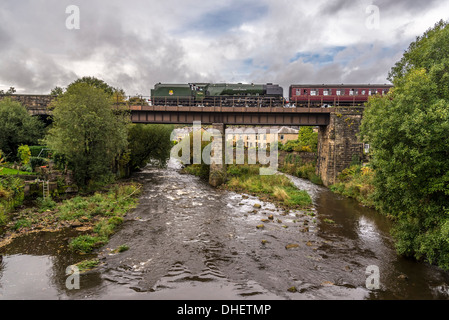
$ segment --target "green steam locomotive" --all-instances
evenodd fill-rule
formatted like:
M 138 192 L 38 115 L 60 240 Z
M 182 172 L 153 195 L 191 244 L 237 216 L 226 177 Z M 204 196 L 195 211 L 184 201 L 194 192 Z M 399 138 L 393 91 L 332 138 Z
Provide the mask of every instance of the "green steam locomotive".
M 166 84 L 158 83 L 151 92 L 152 104 L 155 106 L 189 106 L 212 107 L 283 107 L 285 103 L 283 95 L 283 88 L 277 85 L 271 83 L 265 84 L 230 84 L 224 83 L 220 84 L 204 83 L 176 84 Z

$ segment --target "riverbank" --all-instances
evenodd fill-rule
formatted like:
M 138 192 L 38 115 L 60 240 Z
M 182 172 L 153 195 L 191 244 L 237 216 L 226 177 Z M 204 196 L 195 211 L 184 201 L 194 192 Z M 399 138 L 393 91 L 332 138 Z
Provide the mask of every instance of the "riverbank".
M 23 209 L 12 213 L 9 222 L 3 227 L 3 231 L 0 237 L 0 251 L 15 239 L 21 236 L 33 233 L 46 232 L 56 232 L 66 229 L 74 229 L 80 232 L 79 236 L 69 241 L 69 248 L 78 253 L 85 254 L 90 253 L 95 249 L 106 244 L 118 226 L 122 224 L 127 213 L 136 207 L 141 190 L 141 185 L 134 182 L 119 182 L 89 196 L 78 196 L 58 203 L 49 198 L 45 200 L 37 201 L 35 206 Z
M 306 191 L 297 189 L 293 183 L 286 177 L 280 174 L 265 176 L 260 175 L 260 166 L 256 165 L 230 165 L 227 169 L 228 181 L 219 188 L 239 193 L 244 193 L 258 197 L 262 200 L 272 202 L 277 206 L 286 209 L 305 209 L 311 207 L 312 203 L 312 199 Z M 205 178 L 205 173 L 202 166 L 198 165 L 192 165 L 183 169 L 184 173 L 190 174 Z
M 338 182 L 328 188 L 333 192 L 354 199 L 364 206 L 375 209 L 375 205 L 373 197 L 375 189 L 373 184 L 374 172 L 369 166 L 354 165 L 349 168 L 344 170 L 338 177 Z

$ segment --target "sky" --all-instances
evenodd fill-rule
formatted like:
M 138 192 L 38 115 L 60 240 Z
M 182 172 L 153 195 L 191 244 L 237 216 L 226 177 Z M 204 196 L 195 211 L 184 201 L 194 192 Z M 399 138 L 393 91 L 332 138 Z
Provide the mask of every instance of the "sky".
M 282 86 L 287 97 L 290 84 L 388 83 L 388 73 L 411 43 L 440 20 L 449 21 L 449 0 L 275 0 L 209 0 L 205 1 L 175 0 L 153 1 L 133 0 L 2 0 L 0 6 L 0 91 L 15 87 L 19 94 L 48 94 L 55 86 L 66 87 L 76 79 L 86 76 L 98 77 L 114 87 L 123 89 L 127 94 L 148 96 L 156 83 L 224 82 L 233 83 L 274 83 Z

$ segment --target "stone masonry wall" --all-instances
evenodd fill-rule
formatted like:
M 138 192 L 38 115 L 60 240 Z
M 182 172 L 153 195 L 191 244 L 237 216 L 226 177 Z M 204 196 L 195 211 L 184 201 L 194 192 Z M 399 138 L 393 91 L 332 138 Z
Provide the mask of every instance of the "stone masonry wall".
M 28 110 L 30 114 L 35 115 L 46 115 L 50 112 L 46 109 L 55 98 L 56 97 L 49 95 L 9 95 L 11 96 L 1 95 L 0 100 L 4 99 L 5 97 L 9 97 L 13 100 L 22 103 Z
M 360 127 L 363 115 L 364 107 L 360 108 L 336 108 L 335 112 L 331 114 L 330 124 L 326 127 L 320 127 L 319 133 L 317 173 L 321 178 L 325 186 L 329 186 L 335 183 L 339 174 L 345 169 L 349 167 L 355 155 L 361 158 L 363 157 L 363 143 L 359 140 Z

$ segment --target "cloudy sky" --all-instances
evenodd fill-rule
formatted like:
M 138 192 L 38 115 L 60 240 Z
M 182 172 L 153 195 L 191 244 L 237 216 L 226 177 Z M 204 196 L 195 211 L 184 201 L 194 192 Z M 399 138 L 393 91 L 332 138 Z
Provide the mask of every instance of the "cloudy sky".
M 441 19 L 449 21 L 449 0 L 326 0 L 209 0 L 205 1 L 175 0 L 154 1 L 145 0 L 2 0 L 0 6 L 0 90 L 14 86 L 19 93 L 47 94 L 56 86 L 65 87 L 79 77 L 94 76 L 102 79 L 112 86 L 122 88 L 129 95 L 148 95 L 156 82 L 178 83 L 197 82 L 212 82 L 277 83 L 283 86 L 285 96 L 290 83 L 386 83 L 389 70 L 414 40 Z M 79 8 L 79 29 L 68 28 L 76 25 L 76 11 L 66 11 L 70 5 Z

